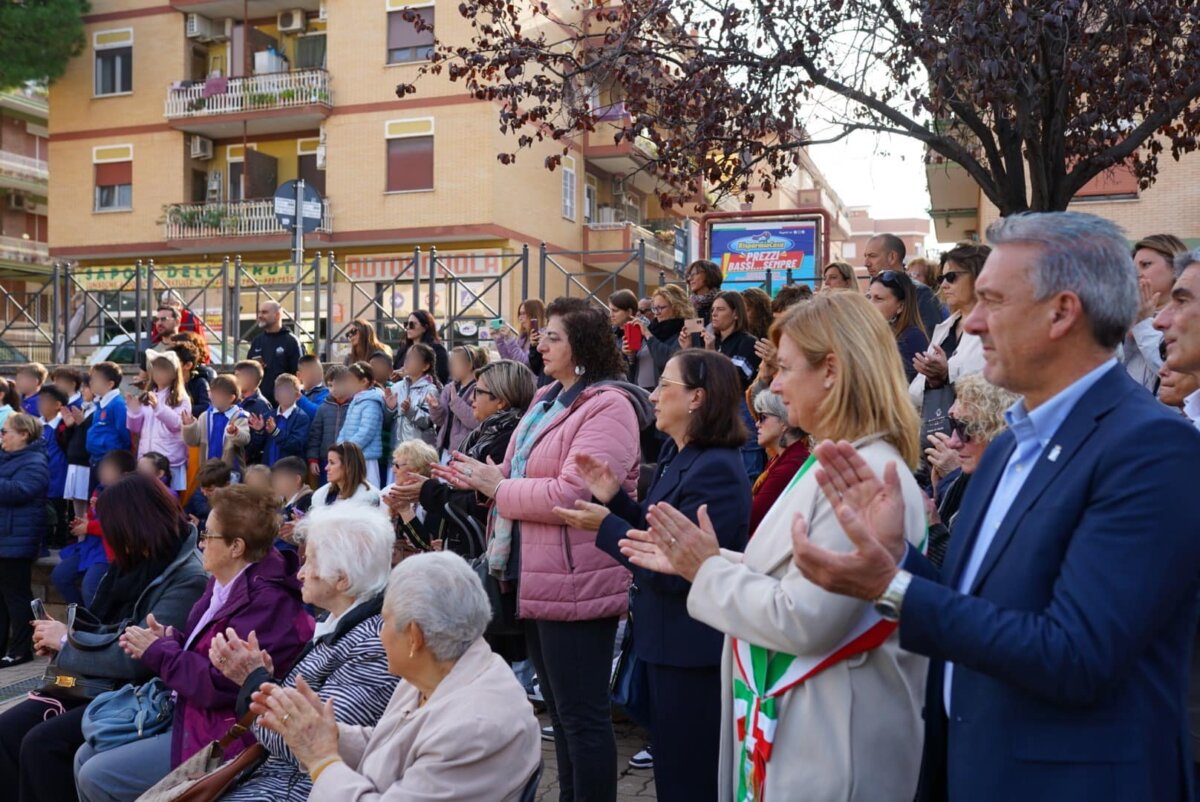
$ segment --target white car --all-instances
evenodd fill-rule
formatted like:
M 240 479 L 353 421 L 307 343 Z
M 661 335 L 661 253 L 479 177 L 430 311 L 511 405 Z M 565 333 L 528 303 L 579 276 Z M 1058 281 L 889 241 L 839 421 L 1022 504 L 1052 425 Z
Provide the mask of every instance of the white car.
M 105 344 L 97 348 L 88 358 L 86 364 L 93 365 L 106 360 L 120 365 L 137 363 L 137 349 L 135 339 L 132 335 L 122 334 L 114 337 Z M 237 357 L 226 361 L 220 343 L 210 343 L 211 358 L 214 364 L 232 364 L 247 357 L 250 344 L 242 342 L 231 348 L 231 356 Z M 149 335 L 142 339 L 142 349 L 151 347 Z

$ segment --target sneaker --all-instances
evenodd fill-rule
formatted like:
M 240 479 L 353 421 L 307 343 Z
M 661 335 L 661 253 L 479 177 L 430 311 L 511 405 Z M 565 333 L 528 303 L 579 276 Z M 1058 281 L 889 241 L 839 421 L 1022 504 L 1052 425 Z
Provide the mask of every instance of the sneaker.
M 546 726 L 541 728 L 541 738 L 543 741 L 552 742 L 555 740 L 555 734 L 553 726 Z
M 526 691 L 528 700 L 535 705 L 544 705 L 545 700 L 540 688 L 540 683 L 536 682 Z
M 25 664 L 31 662 L 33 658 L 32 654 L 16 655 L 7 655 L 0 659 L 0 669 L 13 667 Z
M 638 770 L 645 769 L 652 769 L 654 764 L 652 753 L 652 744 L 646 744 L 644 748 L 633 756 L 629 761 L 629 768 Z

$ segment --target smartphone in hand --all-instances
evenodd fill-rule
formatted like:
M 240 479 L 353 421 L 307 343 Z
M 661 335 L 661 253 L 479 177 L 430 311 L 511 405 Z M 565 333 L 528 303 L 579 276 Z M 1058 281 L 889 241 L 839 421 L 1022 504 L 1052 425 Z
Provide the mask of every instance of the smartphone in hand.
M 632 352 L 636 353 L 642 347 L 643 333 L 640 325 L 636 323 L 626 323 L 624 326 L 624 341 L 627 348 Z
M 32 614 L 34 620 L 41 620 L 45 621 L 52 620 L 45 608 L 43 601 L 35 598 L 30 603 Z

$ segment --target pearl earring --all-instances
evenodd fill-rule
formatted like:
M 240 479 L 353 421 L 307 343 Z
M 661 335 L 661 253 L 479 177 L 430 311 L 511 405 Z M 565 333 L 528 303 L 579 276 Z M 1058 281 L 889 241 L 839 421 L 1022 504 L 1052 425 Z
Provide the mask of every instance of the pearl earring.
M 826 380 L 824 384 L 824 388 L 827 390 L 832 388 L 833 384 L 832 380 Z
M 582 376 L 586 372 L 586 368 L 582 365 L 578 365 L 574 368 L 574 372 L 576 376 Z

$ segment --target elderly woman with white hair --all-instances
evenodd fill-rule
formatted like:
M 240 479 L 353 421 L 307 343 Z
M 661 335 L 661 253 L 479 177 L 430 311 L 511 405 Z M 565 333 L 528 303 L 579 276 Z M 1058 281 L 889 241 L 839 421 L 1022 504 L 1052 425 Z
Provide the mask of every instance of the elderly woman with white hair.
M 440 799 L 517 800 L 540 768 L 541 748 L 537 722 L 522 688 L 505 662 L 492 652 L 482 636 L 492 611 L 476 572 L 460 557 L 450 552 L 432 552 L 409 557 L 392 570 L 384 602 L 380 638 L 387 654 L 388 670 L 402 678 L 376 727 L 338 723 L 333 706 L 323 700 L 301 679 L 291 688 L 265 683 L 253 697 L 251 709 L 259 714 L 261 725 L 280 736 L 312 777 L 311 801 Z
M 757 417 L 757 442 L 767 453 L 769 461 L 752 486 L 752 496 L 749 532 L 752 536 L 766 514 L 810 456 L 810 437 L 802 429 L 789 423 L 787 409 L 780 395 L 764 389 L 754 396 L 753 406 Z
M 316 509 L 296 527 L 296 537 L 307 544 L 307 561 L 299 572 L 305 602 L 327 611 L 329 615 L 318 624 L 312 641 L 283 681 L 281 687 L 295 687 L 300 676 L 321 701 L 331 703 L 337 719 L 345 724 L 369 727 L 377 724 L 398 681 L 388 670 L 388 659 L 379 638 L 383 592 L 387 584 L 394 534 L 385 512 L 365 505 L 338 505 Z M 302 802 L 308 798 L 313 784 L 298 758 L 278 734 L 255 725 L 255 735 L 267 750 L 268 759 L 222 799 L 240 802 Z M 253 632 L 245 642 L 231 630 L 214 638 L 209 657 L 225 676 L 241 686 L 238 702 L 239 717 L 249 709 L 251 694 L 275 676 L 269 654 L 259 649 Z

